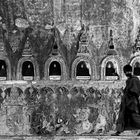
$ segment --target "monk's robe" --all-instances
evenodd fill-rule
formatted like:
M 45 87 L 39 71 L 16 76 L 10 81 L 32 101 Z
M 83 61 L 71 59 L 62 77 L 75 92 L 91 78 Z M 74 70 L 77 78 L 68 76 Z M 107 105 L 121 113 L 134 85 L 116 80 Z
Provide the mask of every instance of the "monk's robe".
M 124 90 L 124 95 L 122 97 L 120 108 L 119 115 L 117 121 L 116 128 L 118 132 L 123 132 L 125 130 L 129 130 L 140 129 L 140 106 L 138 98 L 140 95 L 140 82 L 138 78 L 134 76 L 133 76 L 129 78 L 128 78 L 126 82 L 126 86 Z

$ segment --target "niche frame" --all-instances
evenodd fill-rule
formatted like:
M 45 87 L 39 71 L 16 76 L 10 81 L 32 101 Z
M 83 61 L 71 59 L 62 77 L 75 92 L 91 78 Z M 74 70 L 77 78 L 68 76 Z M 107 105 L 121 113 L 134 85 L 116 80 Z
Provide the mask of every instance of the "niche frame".
M 52 56 L 54 57 L 50 57 L 45 63 L 44 72 L 44 80 L 55 81 L 63 81 L 68 79 L 67 76 L 67 71 L 66 64 L 64 60 L 61 56 Z M 56 62 L 60 63 L 61 69 L 61 76 L 60 80 L 50 80 L 49 73 L 50 64 L 54 61 L 58 61 Z
M 91 78 L 89 79 L 84 79 L 87 80 L 95 80 L 96 79 L 95 75 L 96 77 L 96 67 L 95 63 L 92 59 L 87 56 L 80 56 L 78 57 L 74 60 L 74 61 L 72 65 L 72 70 L 71 74 L 72 80 L 78 80 L 80 79 L 76 79 L 76 74 L 77 64 L 78 66 L 79 62 L 84 61 L 90 64 L 91 70 Z M 83 78 L 82 80 L 84 80 Z
M 39 67 L 37 62 L 33 57 L 27 56 L 26 57 L 22 57 L 18 62 L 17 69 L 17 77 L 16 75 L 18 81 L 19 80 L 23 80 L 22 73 L 22 66 L 24 62 L 28 61 L 32 62 L 34 69 L 34 79 L 31 81 L 39 80 L 40 79 L 39 74 Z
M 132 71 L 134 74 L 134 67 L 136 62 L 139 62 L 140 64 L 140 56 L 136 56 L 135 58 L 134 56 L 130 62 L 131 67 L 132 65 Z M 139 77 L 140 79 L 140 76 L 138 76 Z
M 119 56 L 118 56 L 110 55 L 112 56 L 108 56 L 102 60 L 101 65 L 101 80 L 106 81 L 111 81 L 118 80 L 118 79 L 110 79 L 112 78 L 108 79 L 107 80 L 107 76 L 105 74 L 106 70 L 106 66 L 107 62 L 112 61 L 110 62 L 115 62 L 117 67 L 117 72 L 119 76 L 119 80 L 120 80 L 123 78 L 123 63 L 121 59 L 120 60 Z
M 4 81 L 11 80 L 12 77 L 11 72 L 11 66 L 10 62 L 8 58 L 4 56 L 0 56 L 0 60 L 6 61 L 5 62 L 7 67 L 7 79 L 5 80 Z M 4 80 L 0 80 L 1 81 L 2 81 Z

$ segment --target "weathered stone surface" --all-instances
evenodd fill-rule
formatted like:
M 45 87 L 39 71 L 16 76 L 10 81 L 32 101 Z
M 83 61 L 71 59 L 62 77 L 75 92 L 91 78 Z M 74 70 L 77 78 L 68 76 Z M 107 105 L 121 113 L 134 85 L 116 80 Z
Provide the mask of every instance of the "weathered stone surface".
M 121 97 L 123 93 L 124 83 L 125 77 L 122 68 L 125 64 L 129 62 L 134 66 L 134 62 L 140 60 L 139 53 L 134 53 L 135 40 L 138 36 L 138 28 L 140 25 L 140 3 L 136 0 L 0 0 L 0 58 L 6 62 L 8 76 L 7 81 L 0 81 L 0 135 L 14 136 L 15 135 L 28 135 L 28 137 L 12 137 L 7 139 L 34 139 L 38 140 L 43 139 L 49 139 L 45 136 L 66 135 L 77 135 L 74 137 L 51 137 L 50 139 L 73 139 L 77 140 L 84 139 L 105 139 L 130 139 L 128 138 L 92 137 L 75 137 L 79 135 L 105 135 L 115 130 L 115 125 L 118 114 Z M 89 79 L 76 80 L 76 67 L 80 61 L 85 61 L 89 66 L 91 75 Z M 22 63 L 29 60 L 33 63 L 35 76 L 34 81 L 28 80 L 23 82 L 22 71 Z M 62 76 L 60 81 L 50 80 L 49 74 L 49 67 L 52 61 L 58 61 L 61 66 Z M 111 77 L 108 81 L 105 75 L 105 70 L 107 61 L 112 61 L 117 68 L 119 77 Z M 109 44 L 111 37 L 114 50 L 109 53 Z M 137 133 L 132 130 L 131 134 Z

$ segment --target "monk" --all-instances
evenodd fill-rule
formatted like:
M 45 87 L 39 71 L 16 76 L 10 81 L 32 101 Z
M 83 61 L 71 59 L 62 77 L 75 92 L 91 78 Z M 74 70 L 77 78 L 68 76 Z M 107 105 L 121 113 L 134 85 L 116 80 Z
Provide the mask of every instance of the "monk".
M 124 90 L 124 95 L 122 97 L 120 108 L 119 114 L 116 125 L 116 133 L 112 134 L 112 136 L 119 136 L 121 133 L 122 132 L 126 130 L 131 130 L 140 129 L 140 106 L 139 102 L 140 94 L 140 82 L 138 78 L 136 76 L 132 75 L 132 67 L 128 64 L 124 66 L 123 70 L 127 78 L 126 82 L 126 86 Z M 138 136 L 140 134 L 139 132 Z

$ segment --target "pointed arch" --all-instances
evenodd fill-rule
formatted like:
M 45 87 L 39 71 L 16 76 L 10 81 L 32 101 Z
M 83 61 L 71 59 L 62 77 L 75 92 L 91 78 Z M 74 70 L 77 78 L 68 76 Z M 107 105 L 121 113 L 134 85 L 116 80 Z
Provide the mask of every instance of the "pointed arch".
M 75 59 L 72 65 L 72 73 L 71 73 L 72 74 L 71 77 L 72 77 L 72 80 L 78 79 L 76 78 L 77 75 L 76 75 L 76 72 L 77 72 L 77 67 L 79 63 L 85 62 L 85 64 L 88 64 L 88 66 L 85 67 L 89 67 L 89 71 L 87 71 L 87 68 L 86 69 L 87 72 L 89 72 L 89 77 L 91 77 L 89 78 L 91 81 L 92 79 L 96 79 L 95 75 L 96 75 L 96 65 L 95 65 L 95 62 L 92 60 L 88 56 L 80 56 Z M 81 75 L 82 76 L 82 75 Z M 86 76 L 86 75 L 85 76 Z M 85 79 L 86 79 L 86 78 Z
M 135 56 L 137 57 L 132 58 L 130 62 L 130 64 L 132 67 L 133 74 L 137 76 L 140 76 L 140 72 L 139 69 L 140 71 L 139 65 L 140 67 L 140 56 Z M 137 66 L 137 67 L 136 68 L 136 66 Z
M 8 58 L 4 56 L 0 56 L 0 60 L 4 61 L 6 65 L 6 70 L 7 76 L 6 80 L 11 80 L 11 66 L 10 62 Z
M 26 62 L 30 62 L 32 65 L 34 69 L 34 73 L 33 71 L 34 75 L 34 78 L 32 79 L 37 80 L 39 79 L 39 68 L 37 62 L 34 58 L 29 56 L 30 57 L 26 56 L 28 57 L 23 57 L 18 61 L 17 70 L 17 80 L 23 80 L 22 70 L 24 62 L 25 63 Z
M 67 78 L 67 72 L 66 65 L 62 57 L 60 56 L 52 56 L 54 57 L 50 57 L 45 63 L 45 66 L 44 70 L 45 74 L 43 75 L 45 75 L 44 79 L 47 80 L 53 80 L 53 78 L 51 78 L 49 74 L 50 74 L 50 66 L 53 66 L 51 64 L 55 62 L 56 64 L 56 66 L 57 64 L 60 70 L 60 72 L 59 72 L 55 75 L 59 75 L 58 74 L 60 75 L 60 77 L 59 79 L 58 76 L 56 76 L 56 81 L 57 79 L 60 80 L 66 80 Z M 60 73 L 61 73 L 61 75 L 59 74 Z M 54 79 L 55 81 L 55 78 Z
M 123 63 L 122 59 L 118 56 L 110 55 L 112 56 L 107 56 L 106 59 L 105 57 L 101 63 L 101 80 L 114 80 L 119 78 L 120 79 L 124 78 L 123 77 Z M 110 72 L 111 74 L 110 75 L 106 75 L 106 72 L 107 64 L 110 64 L 107 62 L 109 62 L 113 64 L 113 67 Z

